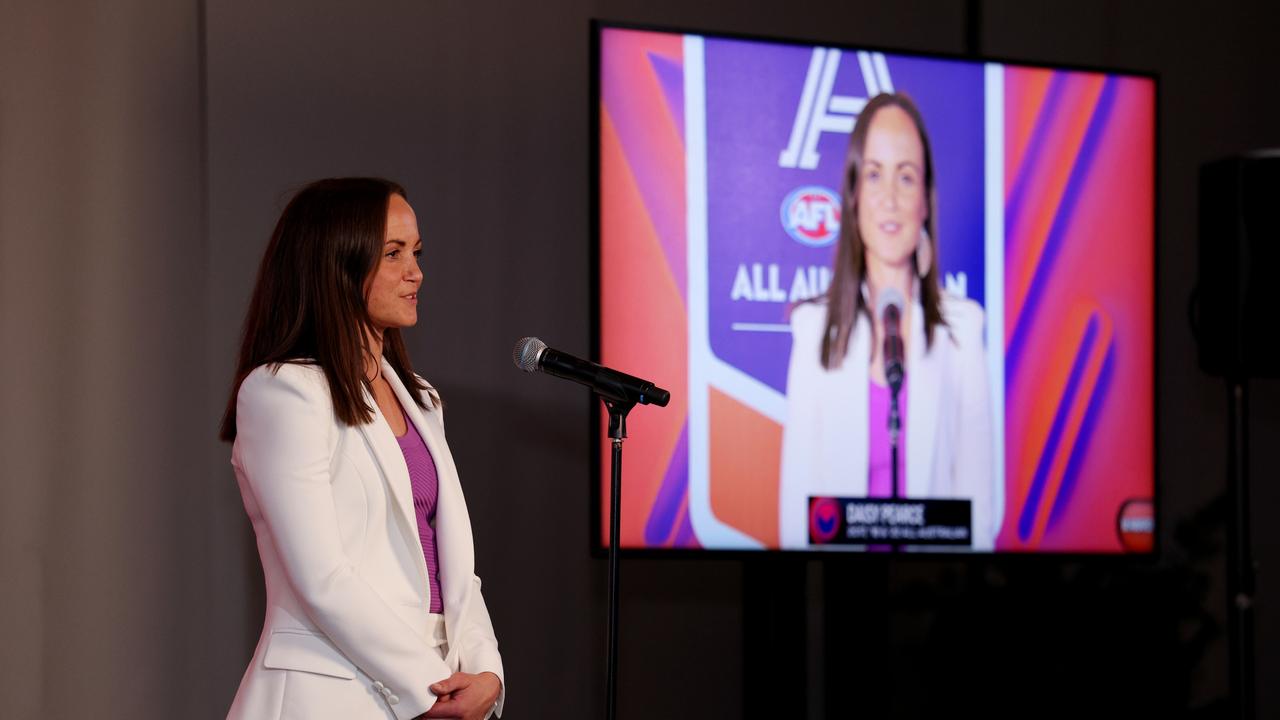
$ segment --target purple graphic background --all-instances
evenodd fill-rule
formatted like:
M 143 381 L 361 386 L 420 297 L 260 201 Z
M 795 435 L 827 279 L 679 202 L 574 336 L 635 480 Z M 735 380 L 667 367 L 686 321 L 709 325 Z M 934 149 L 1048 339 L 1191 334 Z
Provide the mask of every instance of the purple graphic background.
M 786 46 L 709 38 L 705 41 L 709 328 L 711 349 L 716 356 L 783 393 L 792 336 L 785 332 L 733 331 L 733 323 L 786 324 L 789 302 L 756 302 L 731 298 L 740 266 L 745 264 L 749 277 L 758 263 L 765 290 L 771 286 L 768 265 L 778 265 L 777 287 L 789 296 L 797 267 L 830 267 L 836 244 L 816 248 L 803 245 L 788 235 L 779 218 L 783 198 L 800 185 L 819 185 L 838 195 L 848 135 L 824 131 L 818 140 L 819 165 L 813 170 L 779 167 L 779 155 L 788 145 L 813 51 L 812 47 Z M 910 95 L 921 110 L 932 147 L 937 182 L 940 264 L 943 273 L 965 272 L 968 298 L 984 302 L 983 205 L 984 167 L 983 67 L 979 63 L 885 56 L 893 88 Z M 868 97 L 855 51 L 842 53 L 833 91 L 834 95 Z

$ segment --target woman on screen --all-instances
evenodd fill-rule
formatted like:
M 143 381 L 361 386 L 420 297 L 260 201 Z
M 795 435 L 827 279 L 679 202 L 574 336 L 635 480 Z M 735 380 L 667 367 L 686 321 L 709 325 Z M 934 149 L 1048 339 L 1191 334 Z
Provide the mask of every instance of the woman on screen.
M 263 630 L 228 717 L 261 720 L 284 717 L 407 720 L 421 716 L 478 719 L 500 711 L 504 698 L 502 661 L 474 567 L 472 533 L 459 479 L 444 434 L 441 403 L 434 389 L 413 372 L 400 331 L 417 323 L 417 298 L 423 277 L 417 259 L 422 245 L 416 219 L 401 187 L 385 180 L 351 178 L 316 181 L 299 192 L 285 208 L 264 255 L 247 316 L 238 366 L 222 428 L 222 439 L 233 443 L 232 463 L 256 537 L 266 584 L 267 609 Z
M 933 162 L 923 121 L 913 102 L 903 94 L 881 94 L 867 102 L 851 134 L 842 189 L 842 219 L 831 284 L 824 298 L 797 306 L 790 315 L 793 340 L 789 367 L 780 484 L 780 544 L 788 550 L 809 547 L 809 496 L 933 498 L 970 499 L 972 546 L 978 550 L 991 550 L 1002 511 L 1002 493 L 995 485 L 982 310 L 975 302 L 944 292 L 939 283 Z M 886 376 L 884 307 L 899 304 L 903 374 L 896 396 L 900 423 L 898 488 L 893 488 L 889 418 L 894 396 Z

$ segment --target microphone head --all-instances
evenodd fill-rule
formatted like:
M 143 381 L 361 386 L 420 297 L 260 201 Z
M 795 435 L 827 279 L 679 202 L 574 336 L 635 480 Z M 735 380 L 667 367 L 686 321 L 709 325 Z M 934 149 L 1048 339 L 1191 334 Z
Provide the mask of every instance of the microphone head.
M 513 350 L 513 362 L 519 368 L 527 372 L 535 372 L 538 368 L 538 362 L 543 351 L 547 348 L 546 344 L 536 337 L 524 337 L 517 341 Z
M 889 322 L 896 322 L 897 318 L 901 316 L 902 308 L 905 307 L 905 299 L 900 291 L 895 288 L 887 287 L 877 291 L 876 317 L 881 318 L 886 318 L 886 312 L 893 307 L 894 318 L 889 318 Z

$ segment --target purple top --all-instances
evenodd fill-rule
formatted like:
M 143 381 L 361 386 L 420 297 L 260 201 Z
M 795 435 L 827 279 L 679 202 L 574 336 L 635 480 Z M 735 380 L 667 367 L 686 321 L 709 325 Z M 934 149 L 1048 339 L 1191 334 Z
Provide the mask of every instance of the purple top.
M 888 422 L 890 406 L 890 391 L 888 387 L 869 380 L 870 391 L 869 414 L 868 497 L 892 497 L 891 455 Z M 900 423 L 898 462 L 899 472 L 899 497 L 905 497 L 905 475 L 907 412 L 907 380 L 904 376 L 898 399 Z
M 438 496 L 438 481 L 436 467 L 432 456 L 420 434 L 406 413 L 405 418 L 407 432 L 396 439 L 404 456 L 408 469 L 420 539 L 427 566 L 430 591 L 430 613 L 443 613 L 443 603 L 438 574 L 438 554 L 435 541 L 434 521 L 436 516 Z

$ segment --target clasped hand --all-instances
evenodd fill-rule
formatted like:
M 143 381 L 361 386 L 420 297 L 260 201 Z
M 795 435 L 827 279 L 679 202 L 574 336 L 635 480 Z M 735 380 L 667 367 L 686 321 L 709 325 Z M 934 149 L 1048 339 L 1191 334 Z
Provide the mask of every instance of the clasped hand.
M 437 701 L 421 718 L 445 718 L 467 720 L 485 720 L 499 696 L 502 683 L 492 671 L 475 674 L 456 672 L 448 678 L 430 686 L 430 690 L 437 695 Z

